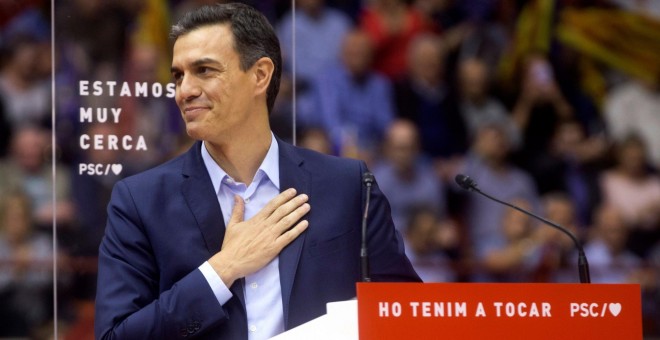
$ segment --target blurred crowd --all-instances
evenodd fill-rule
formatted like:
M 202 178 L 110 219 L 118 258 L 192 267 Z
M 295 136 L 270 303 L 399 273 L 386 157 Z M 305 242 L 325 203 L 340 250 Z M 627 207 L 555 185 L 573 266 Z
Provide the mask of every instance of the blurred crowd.
M 534 212 L 571 230 L 583 243 L 594 283 L 640 283 L 645 336 L 660 336 L 660 34 L 660 2 L 625 0 L 297 0 L 293 10 L 289 0 L 247 1 L 268 16 L 280 37 L 284 62 L 282 86 L 271 119 L 274 132 L 283 139 L 320 152 L 365 160 L 390 203 L 395 226 L 403 236 L 408 256 L 425 282 L 578 282 L 576 248 L 569 237 L 523 214 L 461 189 L 453 180 L 458 173 L 472 177 L 483 191 Z M 113 184 L 119 179 L 158 164 L 190 146 L 172 98 L 108 95 L 80 95 L 78 81 L 169 83 L 170 44 L 167 38 L 169 27 L 188 9 L 217 2 L 209 0 L 77 0 L 61 1 L 29 0 L 0 2 L 0 337 L 47 338 L 53 322 L 52 286 L 57 280 L 58 329 L 64 339 L 91 338 L 97 250 L 105 227 L 106 207 Z M 144 136 L 149 150 L 81 149 L 79 136 Z M 80 108 L 122 108 L 120 121 L 81 122 Z M 79 164 L 122 164 L 122 172 L 98 176 L 80 173 Z M 51 41 L 50 13 L 55 15 L 55 42 Z M 57 276 L 53 275 L 54 255 L 57 259 Z

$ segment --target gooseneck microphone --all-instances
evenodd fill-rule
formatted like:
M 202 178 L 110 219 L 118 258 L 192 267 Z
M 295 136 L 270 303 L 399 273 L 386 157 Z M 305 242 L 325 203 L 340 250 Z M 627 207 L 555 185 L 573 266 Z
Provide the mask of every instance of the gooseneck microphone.
M 573 241 L 578 251 L 578 267 L 580 282 L 583 283 L 590 283 L 590 276 L 588 262 L 582 246 L 574 234 L 564 227 L 512 204 L 503 201 L 481 191 L 474 180 L 467 176 L 459 173 L 455 178 L 456 183 L 462 188 L 468 191 L 474 191 L 492 200 L 512 208 L 541 221 L 548 225 L 553 227 L 561 231 L 570 237 Z
M 369 276 L 369 264 L 367 242 L 367 229 L 368 215 L 372 185 L 374 182 L 374 175 L 370 172 L 364 172 L 362 179 L 363 184 L 366 186 L 366 199 L 365 208 L 362 220 L 362 231 L 360 256 L 361 262 L 361 276 L 362 282 L 370 282 L 371 280 Z

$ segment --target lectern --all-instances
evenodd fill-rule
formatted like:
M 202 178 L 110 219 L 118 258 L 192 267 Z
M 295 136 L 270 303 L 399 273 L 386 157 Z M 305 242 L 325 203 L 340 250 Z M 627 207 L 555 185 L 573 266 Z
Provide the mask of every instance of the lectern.
M 358 339 L 362 340 L 405 339 L 633 339 L 642 339 L 641 290 L 638 284 L 564 284 L 542 283 L 357 283 L 357 301 L 347 301 L 329 304 L 328 314 L 278 336 L 277 340 L 306 339 Z

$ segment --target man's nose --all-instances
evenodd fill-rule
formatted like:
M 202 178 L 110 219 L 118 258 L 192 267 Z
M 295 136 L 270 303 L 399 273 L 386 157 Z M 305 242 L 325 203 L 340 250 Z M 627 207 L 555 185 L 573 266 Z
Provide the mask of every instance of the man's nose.
M 184 100 L 193 99 L 197 97 L 201 94 L 201 89 L 198 82 L 194 78 L 189 75 L 184 75 L 180 81 L 178 89 L 179 93 L 179 97 Z

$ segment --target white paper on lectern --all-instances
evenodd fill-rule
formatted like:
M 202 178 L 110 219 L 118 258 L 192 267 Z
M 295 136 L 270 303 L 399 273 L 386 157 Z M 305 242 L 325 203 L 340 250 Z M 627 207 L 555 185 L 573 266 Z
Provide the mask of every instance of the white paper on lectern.
M 326 303 L 326 308 L 327 314 L 321 316 L 297 327 L 271 338 L 271 340 L 306 340 L 310 339 L 321 340 L 334 340 L 339 339 L 354 340 L 358 340 L 358 325 L 357 300 L 352 300 Z

